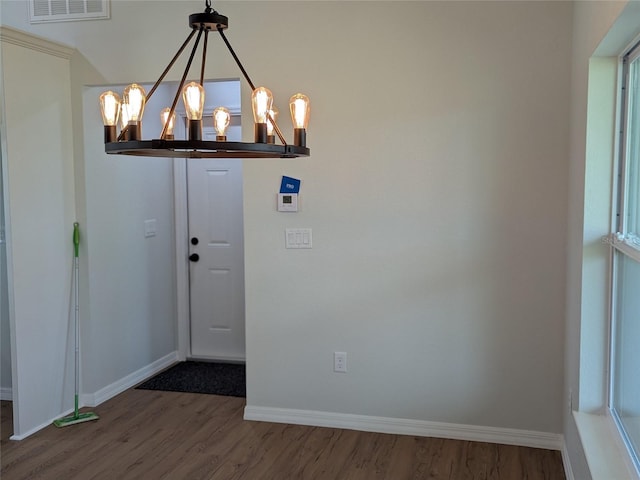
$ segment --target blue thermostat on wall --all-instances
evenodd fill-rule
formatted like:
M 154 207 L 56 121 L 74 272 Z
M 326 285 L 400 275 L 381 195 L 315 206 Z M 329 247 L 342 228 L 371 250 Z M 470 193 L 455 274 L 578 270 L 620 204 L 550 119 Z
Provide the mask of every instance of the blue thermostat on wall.
M 298 193 L 278 193 L 278 211 L 283 212 L 298 212 Z
M 301 180 L 286 176 L 283 176 L 281 182 L 280 193 L 285 194 L 299 194 Z

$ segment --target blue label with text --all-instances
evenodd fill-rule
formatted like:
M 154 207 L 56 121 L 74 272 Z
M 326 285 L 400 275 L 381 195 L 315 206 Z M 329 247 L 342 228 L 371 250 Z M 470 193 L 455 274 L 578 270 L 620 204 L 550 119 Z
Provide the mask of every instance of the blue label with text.
M 283 176 L 279 193 L 299 193 L 301 180 L 285 176 Z

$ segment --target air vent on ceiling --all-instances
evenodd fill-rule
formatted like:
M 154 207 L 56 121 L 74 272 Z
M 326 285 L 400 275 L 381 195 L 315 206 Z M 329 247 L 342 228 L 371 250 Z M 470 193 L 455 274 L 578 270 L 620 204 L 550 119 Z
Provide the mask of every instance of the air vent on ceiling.
M 109 0 L 29 0 L 30 18 L 30 23 L 57 22 L 84 20 L 105 19 L 109 19 Z

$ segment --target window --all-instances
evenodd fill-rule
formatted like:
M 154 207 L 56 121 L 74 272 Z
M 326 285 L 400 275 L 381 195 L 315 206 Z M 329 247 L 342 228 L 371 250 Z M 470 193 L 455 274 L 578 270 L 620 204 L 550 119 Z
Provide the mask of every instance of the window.
M 610 406 L 612 415 L 638 469 L 640 472 L 640 173 L 640 46 L 636 46 L 623 58 L 624 83 L 621 120 L 623 126 L 621 155 L 617 189 L 618 195 L 616 232 L 610 237 L 613 248 L 612 300 L 611 371 Z

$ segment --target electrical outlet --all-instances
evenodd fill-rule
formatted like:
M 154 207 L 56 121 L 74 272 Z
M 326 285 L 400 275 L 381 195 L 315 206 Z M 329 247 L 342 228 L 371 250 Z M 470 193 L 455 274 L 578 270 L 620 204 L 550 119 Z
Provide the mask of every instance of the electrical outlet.
M 345 373 L 347 372 L 347 352 L 334 352 L 334 372 Z

